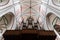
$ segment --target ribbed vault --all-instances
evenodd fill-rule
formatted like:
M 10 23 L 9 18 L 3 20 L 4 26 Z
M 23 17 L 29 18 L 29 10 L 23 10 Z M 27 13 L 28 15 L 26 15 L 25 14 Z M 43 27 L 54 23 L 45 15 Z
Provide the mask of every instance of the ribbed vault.
M 19 1 L 21 2 L 21 15 L 24 19 L 28 19 L 26 18 L 30 16 L 36 19 L 38 19 L 38 18 L 40 15 L 40 6 L 41 0 L 23 0 Z

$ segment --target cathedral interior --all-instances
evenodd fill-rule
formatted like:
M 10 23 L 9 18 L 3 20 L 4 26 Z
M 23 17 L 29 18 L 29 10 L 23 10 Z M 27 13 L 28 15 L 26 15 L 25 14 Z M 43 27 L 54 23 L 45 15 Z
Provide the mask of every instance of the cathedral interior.
M 0 40 L 60 40 L 60 0 L 0 0 Z

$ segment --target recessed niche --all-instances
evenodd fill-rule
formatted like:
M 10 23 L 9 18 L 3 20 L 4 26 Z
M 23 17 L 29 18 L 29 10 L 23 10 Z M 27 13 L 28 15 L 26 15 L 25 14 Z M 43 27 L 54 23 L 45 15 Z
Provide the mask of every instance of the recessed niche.
M 55 5 L 60 7 L 60 0 L 52 0 L 52 3 Z
M 53 30 L 54 28 L 59 35 L 60 35 L 60 18 L 54 14 L 52 13 L 50 13 L 48 14 L 46 20 L 47 18 L 47 26 L 49 23 L 48 29 L 51 24 L 53 26 Z
M 2 33 L 5 28 L 6 30 L 11 26 L 13 25 L 14 17 L 14 15 L 10 13 L 8 13 L 6 14 L 1 17 L 0 18 L 0 29 Z

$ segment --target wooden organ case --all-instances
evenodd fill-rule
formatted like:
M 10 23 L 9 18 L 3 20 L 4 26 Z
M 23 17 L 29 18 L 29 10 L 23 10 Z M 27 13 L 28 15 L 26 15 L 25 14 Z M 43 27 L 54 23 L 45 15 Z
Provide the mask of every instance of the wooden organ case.
M 28 26 L 26 26 L 26 23 L 23 23 L 23 26 L 26 27 L 25 29 L 22 30 L 6 30 L 5 33 L 3 34 L 4 40 L 55 40 L 56 39 L 56 35 L 54 31 L 50 31 L 50 30 L 37 30 L 38 27 L 38 25 L 37 25 L 38 23 L 35 23 L 35 25 L 34 26 L 32 26 L 32 29 L 31 28 L 28 28 Z M 30 16 L 29 19 L 26 20 L 28 21 L 28 25 L 32 25 L 32 21 L 34 20 Z M 35 29 L 35 27 L 37 27 L 37 28 Z M 36 26 L 34 27 L 34 26 Z M 23 27 L 22 27 L 23 28 Z

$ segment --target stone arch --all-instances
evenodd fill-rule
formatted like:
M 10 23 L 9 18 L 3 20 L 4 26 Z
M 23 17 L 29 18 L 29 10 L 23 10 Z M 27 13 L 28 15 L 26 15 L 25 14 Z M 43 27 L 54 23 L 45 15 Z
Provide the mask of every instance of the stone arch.
M 47 27 L 49 30 L 53 30 L 55 28 L 52 25 L 53 18 L 55 18 L 57 16 L 54 13 L 50 12 L 46 15 L 46 24 L 47 24 Z M 52 17 L 54 17 L 52 18 Z
M 9 12 L 5 14 L 0 17 L 0 29 L 1 33 L 5 30 L 3 29 L 9 30 L 7 29 L 11 30 L 14 24 L 14 19 L 15 15 L 11 12 Z
M 54 30 L 54 31 L 57 35 L 58 37 L 60 33 L 60 17 L 59 17 L 53 13 L 52 14 L 51 12 L 47 14 L 46 17 L 46 22 L 48 29 Z

